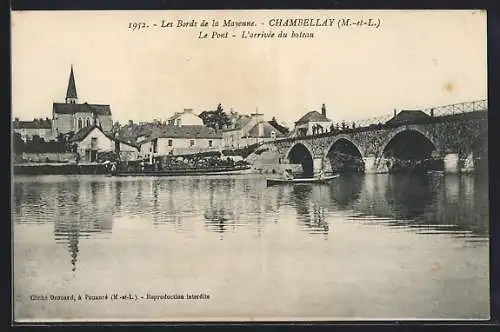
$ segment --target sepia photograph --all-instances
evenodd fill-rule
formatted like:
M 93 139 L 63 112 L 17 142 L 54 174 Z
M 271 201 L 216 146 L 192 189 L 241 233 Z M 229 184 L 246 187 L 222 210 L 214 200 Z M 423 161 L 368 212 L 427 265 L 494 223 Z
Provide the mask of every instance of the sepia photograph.
M 12 320 L 17 323 L 84 322 L 212 322 L 444 320 L 490 320 L 490 305 L 487 53 L 487 13 L 483 10 L 112 10 L 106 11 L 11 11 L 12 118 L 11 125 Z

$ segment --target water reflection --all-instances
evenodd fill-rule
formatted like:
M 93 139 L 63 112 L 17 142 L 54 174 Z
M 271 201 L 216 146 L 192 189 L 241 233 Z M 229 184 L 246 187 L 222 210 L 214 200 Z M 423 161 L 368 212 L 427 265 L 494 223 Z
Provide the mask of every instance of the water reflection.
M 79 249 L 79 243 L 81 238 L 89 239 L 95 236 L 110 234 L 113 226 L 113 210 L 111 204 L 108 199 L 110 183 L 105 183 L 98 181 L 83 182 L 76 181 L 68 183 L 62 183 L 58 185 L 58 194 L 56 199 L 58 208 L 54 216 L 54 237 L 57 243 L 63 243 L 67 245 L 71 258 L 72 270 L 75 271 Z M 70 191 L 73 195 L 67 196 Z
M 463 235 L 468 232 L 480 236 L 488 235 L 488 182 L 470 175 L 446 175 L 414 175 L 410 176 L 398 175 L 378 175 L 365 177 L 359 199 L 352 205 L 352 209 L 359 213 L 354 219 L 369 219 L 383 218 L 378 222 L 392 226 L 401 226 L 417 229 L 424 233 L 446 232 Z
M 109 193 L 107 189 L 112 184 L 99 181 L 66 181 L 62 179 L 54 183 L 37 183 L 25 182 L 15 183 L 14 192 L 15 212 L 13 216 L 14 221 L 21 224 L 38 223 L 54 223 L 54 238 L 57 243 L 64 244 L 68 249 L 73 272 L 76 270 L 80 238 L 89 239 L 96 236 L 107 235 L 111 233 L 113 225 L 113 207 L 116 203 L 108 199 Z
M 227 210 L 226 205 L 234 205 L 227 202 L 227 194 L 231 192 L 232 188 L 234 188 L 234 184 L 232 181 L 210 180 L 208 183 L 208 190 L 209 196 L 208 203 L 204 209 L 205 229 L 219 233 L 220 233 L 220 239 L 223 240 L 223 233 L 227 231 L 228 223 L 235 221 L 236 217 L 233 210 Z
M 290 193 L 290 198 L 291 204 L 295 207 L 297 220 L 301 228 L 311 234 L 324 234 L 326 240 L 329 230 L 329 225 L 327 221 L 327 217 L 325 212 L 327 205 L 322 202 L 324 195 L 322 194 L 326 193 L 327 187 L 325 186 L 304 185 L 294 186 Z
M 334 183 L 329 186 L 329 194 L 331 202 L 337 206 L 341 210 L 348 208 L 360 197 L 360 193 L 362 189 L 363 179 L 360 175 L 351 174 L 353 175 L 344 175 L 336 179 Z
M 45 223 L 54 223 L 54 237 L 57 243 L 63 244 L 68 248 L 73 270 L 76 270 L 80 243 L 86 239 L 109 237 L 112 231 L 115 218 L 139 218 L 137 222 L 148 222 L 154 227 L 164 227 L 166 231 L 172 231 L 195 234 L 200 228 L 196 226 L 201 222 L 202 230 L 217 233 L 221 240 L 227 232 L 252 232 L 260 238 L 268 224 L 278 224 L 283 220 L 288 226 L 292 215 L 300 230 L 310 234 L 321 234 L 326 241 L 333 228 L 332 215 L 363 223 L 377 223 L 392 227 L 401 227 L 423 233 L 447 232 L 455 236 L 484 237 L 488 236 L 488 180 L 472 176 L 412 175 L 388 175 L 360 176 L 352 175 L 341 177 L 326 185 L 275 186 L 267 188 L 263 178 L 143 178 L 119 179 L 104 177 L 59 177 L 35 181 L 30 178 L 16 180 L 13 189 L 13 219 L 16 224 Z

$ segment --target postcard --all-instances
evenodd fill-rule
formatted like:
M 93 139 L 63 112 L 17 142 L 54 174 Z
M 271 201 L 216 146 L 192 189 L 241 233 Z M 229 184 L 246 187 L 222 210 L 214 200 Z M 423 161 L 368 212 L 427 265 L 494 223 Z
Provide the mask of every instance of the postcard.
M 488 320 L 490 316 L 489 259 L 488 134 L 486 12 L 479 10 L 158 10 L 150 11 L 12 11 L 12 21 L 12 235 L 12 313 L 14 322 L 228 322 L 394 320 Z

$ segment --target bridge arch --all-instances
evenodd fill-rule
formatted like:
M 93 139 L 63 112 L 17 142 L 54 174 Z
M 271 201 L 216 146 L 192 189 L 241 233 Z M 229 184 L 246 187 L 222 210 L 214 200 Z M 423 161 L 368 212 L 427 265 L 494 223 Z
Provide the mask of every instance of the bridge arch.
M 330 170 L 335 173 L 359 173 L 364 172 L 363 150 L 358 143 L 352 140 L 349 136 L 343 134 L 335 137 L 324 153 L 323 159 L 326 163 L 326 167 L 330 166 Z
M 397 128 L 390 133 L 384 141 L 385 142 L 381 145 L 381 149 L 379 151 L 379 155 L 381 155 L 386 149 L 388 144 L 397 136 L 404 132 L 410 131 L 417 132 L 427 139 L 436 149 L 437 151 L 440 147 L 440 146 L 439 142 L 435 141 L 429 133 L 424 130 L 419 126 L 415 125 L 405 125 L 407 126 L 402 126 Z
M 429 168 L 442 168 L 440 156 L 440 147 L 430 135 L 416 126 L 404 126 L 397 129 L 390 133 L 378 152 L 378 159 L 379 167 L 387 168 L 387 171 L 392 172 L 408 169 L 414 169 L 425 170 Z
M 291 146 L 287 151 L 285 155 L 287 160 L 291 164 L 301 164 L 302 168 L 302 174 L 304 177 L 308 177 L 312 176 L 314 172 L 313 163 L 313 157 L 314 155 L 311 148 L 308 143 L 302 142 L 297 142 Z

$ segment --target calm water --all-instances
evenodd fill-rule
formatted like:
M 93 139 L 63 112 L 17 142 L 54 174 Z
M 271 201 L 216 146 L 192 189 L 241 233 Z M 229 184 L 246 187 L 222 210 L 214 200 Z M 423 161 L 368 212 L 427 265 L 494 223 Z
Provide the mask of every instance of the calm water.
M 489 294 L 488 183 L 470 176 L 414 176 L 376 175 L 359 177 L 341 177 L 326 185 L 282 186 L 266 188 L 265 179 L 260 176 L 151 178 L 119 178 L 92 176 L 15 177 L 13 188 L 14 282 L 14 311 L 16 319 L 149 319 L 162 320 L 183 319 L 205 320 L 224 319 L 247 320 L 338 319 L 489 318 Z M 50 295 L 72 295 L 76 301 L 50 300 Z M 85 296 L 107 295 L 109 299 L 91 300 Z M 31 295 L 48 296 L 49 300 L 33 300 Z M 187 294 L 199 294 L 199 299 L 187 299 Z M 149 299 L 147 294 L 164 296 L 156 300 Z M 111 294 L 118 294 L 118 300 L 110 300 Z M 128 294 L 132 299 L 119 298 Z

